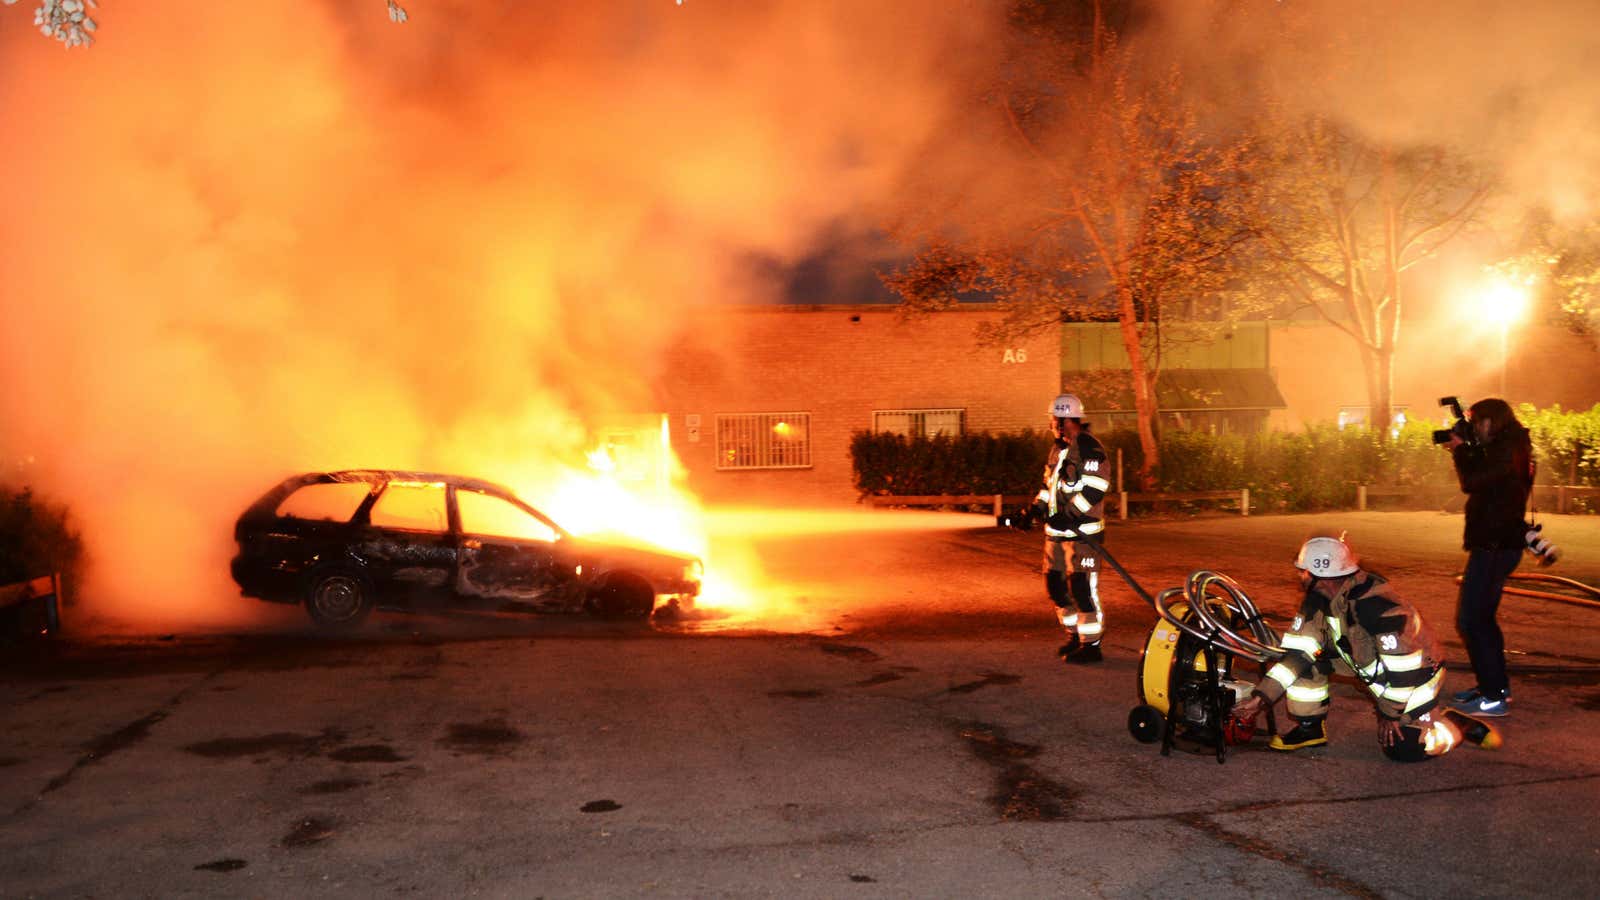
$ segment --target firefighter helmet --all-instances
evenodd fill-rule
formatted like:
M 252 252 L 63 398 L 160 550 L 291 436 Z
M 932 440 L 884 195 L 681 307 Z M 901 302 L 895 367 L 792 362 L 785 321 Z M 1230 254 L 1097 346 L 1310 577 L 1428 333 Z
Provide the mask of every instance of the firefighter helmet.
M 1358 558 L 1342 538 L 1326 536 L 1312 537 L 1303 544 L 1296 559 L 1295 566 L 1318 578 L 1347 576 L 1358 570 Z
M 1060 394 L 1053 401 L 1050 414 L 1055 418 L 1069 418 L 1078 419 L 1083 417 L 1083 406 L 1081 401 L 1077 396 L 1070 394 Z

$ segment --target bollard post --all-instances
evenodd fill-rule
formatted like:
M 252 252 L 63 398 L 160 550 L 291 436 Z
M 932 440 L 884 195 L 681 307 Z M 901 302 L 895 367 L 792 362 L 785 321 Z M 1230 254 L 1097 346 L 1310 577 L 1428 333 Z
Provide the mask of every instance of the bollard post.
M 1358 511 L 1365 511 L 1367 508 L 1367 486 L 1364 484 L 1358 484 L 1357 491 L 1357 505 Z
M 1248 517 L 1250 501 L 1249 498 L 1249 488 L 1241 488 L 1241 508 L 1242 516 Z
M 1123 470 L 1123 448 L 1118 447 L 1116 453 L 1116 462 L 1115 471 L 1117 492 L 1119 496 L 1119 520 L 1126 520 L 1128 515 L 1128 497 L 1124 489 Z
M 993 497 L 993 513 L 997 520 L 1003 515 L 1003 495 L 996 493 Z

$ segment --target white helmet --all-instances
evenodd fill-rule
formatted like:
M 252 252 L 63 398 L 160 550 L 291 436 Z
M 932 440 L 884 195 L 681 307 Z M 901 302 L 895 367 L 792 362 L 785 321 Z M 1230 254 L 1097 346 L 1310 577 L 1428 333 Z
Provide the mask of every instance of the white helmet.
M 1081 401 L 1077 396 L 1070 394 L 1061 394 L 1056 397 L 1052 404 L 1051 415 L 1055 418 L 1083 418 L 1083 406 Z
M 1302 545 L 1295 563 L 1295 567 L 1306 571 L 1314 577 L 1342 577 L 1356 572 L 1358 568 L 1358 558 L 1342 538 L 1325 536 L 1312 537 Z

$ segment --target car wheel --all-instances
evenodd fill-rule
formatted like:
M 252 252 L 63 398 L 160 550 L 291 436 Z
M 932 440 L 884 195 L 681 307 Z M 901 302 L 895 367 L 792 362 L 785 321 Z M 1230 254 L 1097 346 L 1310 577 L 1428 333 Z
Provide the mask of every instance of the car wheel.
M 651 586 L 641 578 L 628 575 L 614 575 L 606 580 L 597 590 L 592 598 L 592 607 L 597 615 L 606 619 L 647 619 L 654 610 L 655 595 Z
M 319 574 L 312 579 L 305 602 L 308 614 L 319 627 L 328 630 L 344 630 L 356 627 L 367 617 L 374 605 L 373 591 L 365 578 L 361 575 L 345 571 L 333 571 Z

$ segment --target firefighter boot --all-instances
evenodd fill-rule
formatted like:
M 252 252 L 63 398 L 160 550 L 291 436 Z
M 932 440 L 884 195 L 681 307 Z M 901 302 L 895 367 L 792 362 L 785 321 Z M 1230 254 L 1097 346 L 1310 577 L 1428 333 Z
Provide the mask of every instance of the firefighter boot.
M 1080 649 L 1081 643 L 1079 636 L 1075 632 L 1070 634 L 1068 642 L 1062 645 L 1058 649 L 1058 656 L 1065 660 Z
M 1449 708 L 1443 715 L 1460 730 L 1463 738 L 1468 742 L 1483 749 L 1498 749 L 1503 743 L 1500 731 L 1488 722 Z
M 1067 663 L 1076 664 L 1088 664 L 1101 662 L 1103 657 L 1099 641 L 1079 646 L 1074 652 L 1067 654 L 1064 658 Z
M 1327 744 L 1325 717 L 1299 718 L 1294 729 L 1285 734 L 1273 736 L 1269 744 L 1270 749 L 1282 751 L 1290 751 Z

